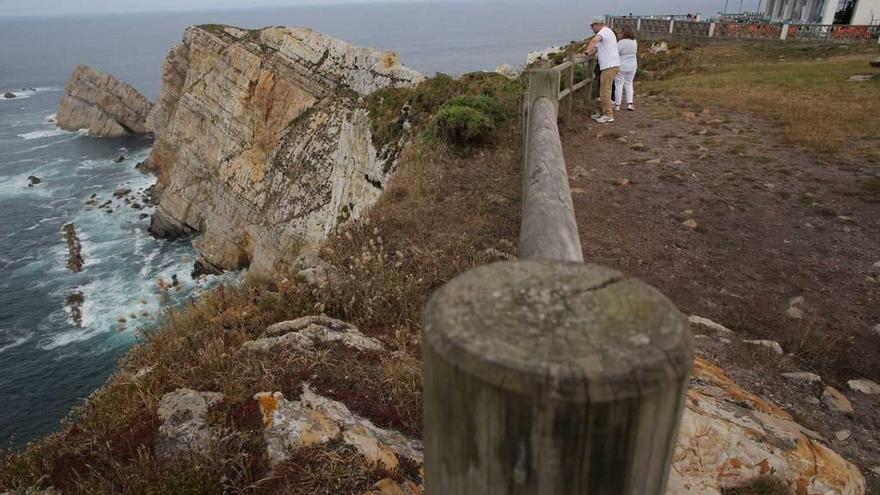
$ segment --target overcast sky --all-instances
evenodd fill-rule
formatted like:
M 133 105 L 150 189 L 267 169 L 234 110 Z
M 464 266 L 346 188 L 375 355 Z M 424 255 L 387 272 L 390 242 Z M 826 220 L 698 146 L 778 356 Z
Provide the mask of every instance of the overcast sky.
M 374 3 L 379 0 L 156 0 L 0 0 L 0 17 L 13 16 L 99 14 L 185 10 L 220 9 L 277 6 L 320 5 L 355 3 Z M 716 12 L 725 4 L 724 0 L 685 0 L 680 3 L 690 6 L 696 5 L 705 6 L 702 10 L 706 13 Z M 670 2 L 666 0 L 644 0 L 639 2 L 639 7 L 646 12 L 675 10 L 670 8 Z M 450 0 L 390 0 L 405 3 L 412 3 L 428 1 L 438 2 Z M 754 10 L 757 0 L 746 0 L 743 8 Z M 735 11 L 739 6 L 739 0 L 729 0 L 729 8 Z M 551 0 L 530 0 L 537 2 L 547 2 Z M 587 7 L 590 2 L 583 0 Z M 476 0 L 457 0 L 466 2 Z

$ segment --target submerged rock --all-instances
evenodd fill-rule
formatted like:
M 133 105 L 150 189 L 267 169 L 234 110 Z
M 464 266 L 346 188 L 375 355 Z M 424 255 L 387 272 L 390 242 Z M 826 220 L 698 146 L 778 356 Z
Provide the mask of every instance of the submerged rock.
M 77 273 L 82 271 L 84 263 L 84 260 L 82 254 L 82 246 L 77 234 L 76 227 L 72 222 L 63 226 L 64 237 L 68 247 L 68 268 L 73 272 Z
M 80 291 L 75 291 L 67 296 L 65 299 L 65 304 L 69 317 L 70 322 L 78 327 L 82 327 L 82 306 L 85 301 L 85 295 Z
M 2 96 L 6 99 L 13 99 L 17 97 L 18 96 L 13 93 L 9 92 L 7 92 Z
M 119 137 L 131 134 L 147 132 L 146 119 L 153 105 L 134 88 L 109 74 L 98 71 L 90 67 L 81 65 L 76 68 L 66 85 L 66 94 L 61 103 L 56 117 L 59 128 L 73 131 L 87 128 L 91 136 L 98 137 Z
M 119 155 L 118 157 L 113 160 L 113 162 L 117 164 L 120 163 L 124 162 L 126 159 L 127 158 L 123 155 Z
M 29 182 L 28 187 L 33 187 L 42 183 L 42 180 L 38 177 L 32 175 L 27 178 L 28 182 Z
M 230 27 L 212 25 L 188 28 L 181 43 L 166 58 L 161 95 L 148 121 L 157 138 L 149 162 L 159 176 L 160 199 L 150 230 L 157 237 L 177 237 L 202 232 L 200 251 L 205 261 L 221 269 L 232 270 L 248 267 L 253 275 L 274 274 L 276 269 L 286 269 L 294 261 L 299 245 L 324 239 L 340 223 L 356 217 L 376 201 L 394 169 L 399 143 L 377 148 L 372 138 L 370 118 L 358 100 L 379 88 L 411 86 L 425 80 L 422 75 L 401 65 L 393 53 L 357 47 L 308 29 L 275 27 L 250 32 Z

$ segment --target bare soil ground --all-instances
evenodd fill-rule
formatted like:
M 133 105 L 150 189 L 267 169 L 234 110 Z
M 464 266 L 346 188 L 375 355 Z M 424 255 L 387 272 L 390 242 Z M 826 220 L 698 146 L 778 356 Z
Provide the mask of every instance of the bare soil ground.
M 615 124 L 603 126 L 593 123 L 583 108 L 562 133 L 585 256 L 589 262 L 607 265 L 647 281 L 668 295 L 685 313 L 707 317 L 734 330 L 739 337 L 727 343 L 707 336 L 697 336 L 698 353 L 719 362 L 740 384 L 788 409 L 802 424 L 821 433 L 833 448 L 860 466 L 869 482 L 869 493 L 880 493 L 880 474 L 869 470 L 880 464 L 880 396 L 870 396 L 851 390 L 846 381 L 862 377 L 880 382 L 880 335 L 874 327 L 880 323 L 880 270 L 872 265 L 880 260 L 880 193 L 873 189 L 880 165 L 819 156 L 784 142 L 777 126 L 767 120 L 745 112 L 709 108 L 692 113 L 694 102 L 671 99 L 662 95 L 644 98 L 636 112 L 621 112 Z M 856 411 L 852 416 L 836 413 L 817 401 L 828 384 L 848 395 Z M 823 383 L 810 384 L 789 381 L 780 375 L 787 371 L 812 371 L 822 376 Z M 780 342 L 786 354 L 779 357 L 762 348 L 741 342 L 746 339 L 769 339 Z M 789 318 L 786 313 L 793 298 L 804 297 L 804 319 Z M 849 431 L 849 437 L 840 441 L 835 432 Z

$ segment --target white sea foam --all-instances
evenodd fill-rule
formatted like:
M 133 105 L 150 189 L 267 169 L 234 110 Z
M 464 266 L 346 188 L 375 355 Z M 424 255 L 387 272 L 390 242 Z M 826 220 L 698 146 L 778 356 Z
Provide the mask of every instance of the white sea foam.
M 19 337 L 15 339 L 10 343 L 4 345 L 0 345 L 0 354 L 12 348 L 17 347 L 27 342 L 30 338 L 22 336 L 24 337 Z
M 26 140 L 31 140 L 48 138 L 62 136 L 70 134 L 74 134 L 74 132 L 65 130 L 58 128 L 54 129 L 30 132 L 17 135 L 17 136 Z
M 54 92 L 61 91 L 61 88 L 53 87 L 39 87 L 35 88 L 26 88 L 10 91 L 0 90 L 0 102 L 4 101 L 11 102 L 18 100 L 27 99 L 32 97 L 38 93 L 45 92 Z M 6 98 L 2 97 L 7 93 L 15 94 L 15 98 Z

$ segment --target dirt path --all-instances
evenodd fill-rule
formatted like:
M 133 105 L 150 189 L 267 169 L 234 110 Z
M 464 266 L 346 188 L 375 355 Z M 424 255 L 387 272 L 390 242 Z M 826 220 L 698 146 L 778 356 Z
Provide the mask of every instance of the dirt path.
M 773 124 L 752 115 L 708 109 L 696 114 L 682 111 L 686 104 L 656 96 L 643 101 L 637 112 L 622 112 L 614 125 L 598 126 L 582 111 L 562 134 L 581 235 L 588 261 L 610 266 L 652 283 L 670 297 L 685 313 L 707 317 L 734 330 L 740 338 L 728 343 L 703 336 L 697 338 L 699 352 L 723 365 L 742 385 L 783 405 L 803 424 L 823 434 L 831 446 L 861 466 L 869 482 L 869 493 L 880 493 L 880 474 L 869 471 L 880 463 L 880 395 L 870 396 L 850 389 L 846 381 L 863 377 L 880 382 L 880 275 L 880 215 L 880 191 L 874 189 L 880 164 L 837 163 L 783 143 Z M 833 412 L 817 400 L 827 384 L 846 394 L 856 410 L 853 416 Z M 743 343 L 741 339 L 769 339 L 780 342 L 786 354 L 778 357 L 760 347 Z M 809 371 L 822 375 L 822 383 L 793 382 L 780 376 L 786 371 Z

